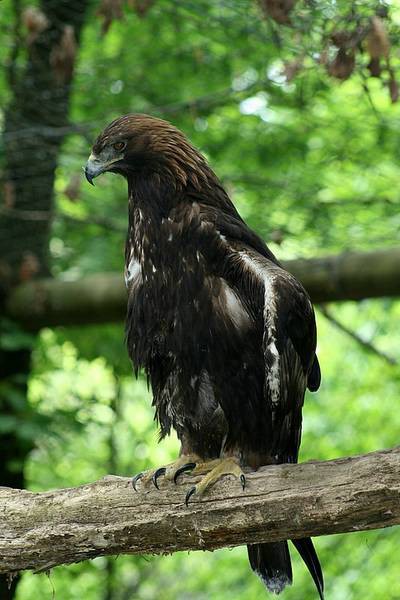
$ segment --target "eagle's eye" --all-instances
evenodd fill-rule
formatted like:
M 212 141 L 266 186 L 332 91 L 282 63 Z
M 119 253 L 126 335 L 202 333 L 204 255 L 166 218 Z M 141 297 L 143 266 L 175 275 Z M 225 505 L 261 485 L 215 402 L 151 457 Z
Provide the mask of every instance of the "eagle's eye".
M 113 144 L 113 147 L 116 151 L 121 152 L 126 147 L 126 143 L 124 142 L 117 142 Z

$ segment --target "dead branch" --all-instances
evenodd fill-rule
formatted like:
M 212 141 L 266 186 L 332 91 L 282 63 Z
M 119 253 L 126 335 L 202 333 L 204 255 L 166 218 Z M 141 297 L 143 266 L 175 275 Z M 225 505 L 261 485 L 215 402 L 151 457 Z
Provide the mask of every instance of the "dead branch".
M 69 325 L 123 321 L 126 309 L 126 292 L 122 273 L 101 273 L 73 281 L 67 281 L 47 279 L 26 283 L 17 287 L 10 293 L 6 306 L 6 315 L 30 329 L 37 329 L 44 326 Z M 315 303 L 381 297 L 400 296 L 400 248 L 392 248 L 365 253 L 345 253 L 340 255 L 313 259 L 298 259 L 284 262 L 284 266 L 303 283 Z
M 159 492 L 153 485 L 134 491 L 128 478 L 110 476 L 94 483 L 75 488 L 39 493 L 0 487 L 0 573 L 13 573 L 26 569 L 43 571 L 64 563 L 71 563 L 100 556 L 116 554 L 170 553 L 183 550 L 207 550 L 244 544 L 381 528 L 400 524 L 400 447 L 394 449 L 330 461 L 264 467 L 257 472 L 248 474 L 245 492 L 237 480 L 228 476 L 216 484 L 202 501 L 194 498 L 187 508 L 184 503 L 185 490 L 199 477 L 184 477 L 178 486 L 161 480 Z

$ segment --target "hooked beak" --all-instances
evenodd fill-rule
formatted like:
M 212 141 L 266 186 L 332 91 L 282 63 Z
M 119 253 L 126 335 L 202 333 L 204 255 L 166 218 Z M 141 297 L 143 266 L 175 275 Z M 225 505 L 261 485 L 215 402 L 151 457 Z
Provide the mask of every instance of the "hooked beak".
M 106 170 L 108 165 L 103 163 L 102 161 L 97 158 L 92 154 L 91 154 L 88 160 L 84 169 L 85 175 L 88 182 L 94 186 L 93 179 L 102 173 Z

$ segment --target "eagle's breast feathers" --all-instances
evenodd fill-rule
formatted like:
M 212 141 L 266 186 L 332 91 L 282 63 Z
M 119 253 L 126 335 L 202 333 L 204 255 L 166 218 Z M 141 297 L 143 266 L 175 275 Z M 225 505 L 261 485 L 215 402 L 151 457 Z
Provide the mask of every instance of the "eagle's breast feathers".
M 262 437 L 266 453 L 281 460 L 296 460 L 300 438 L 302 406 L 308 377 L 313 365 L 315 349 L 314 316 L 310 301 L 302 286 L 274 260 L 268 252 L 263 255 L 249 244 L 246 226 L 239 220 L 233 225 L 218 230 L 217 217 L 197 201 L 177 203 L 171 211 L 155 223 L 144 206 L 139 209 L 132 198 L 131 227 L 127 239 L 125 277 L 129 293 L 129 305 L 127 325 L 128 345 L 136 368 L 144 367 L 152 383 L 157 414 L 163 434 L 168 432 L 171 425 L 177 428 L 209 426 L 217 410 L 222 411 L 232 444 L 258 444 Z M 234 418 L 240 422 L 247 411 L 248 427 L 231 427 Z M 260 431 L 246 441 L 252 423 Z M 237 387 L 222 379 L 232 377 Z M 303 331 L 298 326 L 298 319 L 304 320 Z M 303 357 L 295 349 L 300 343 Z M 232 231 L 241 233 L 232 238 Z M 219 219 L 223 223 L 224 214 Z
M 86 167 L 86 175 L 89 181 L 105 170 L 122 174 L 127 178 L 129 194 L 129 222 L 125 258 L 125 279 L 128 289 L 128 308 L 126 328 L 128 350 L 136 370 L 144 368 L 152 387 L 154 404 L 163 436 L 174 426 L 181 440 L 187 434 L 200 455 L 218 456 L 226 448 L 257 454 L 260 465 L 270 461 L 296 461 L 301 431 L 301 412 L 306 387 L 316 390 L 321 376 L 315 354 L 316 334 L 314 314 L 309 298 L 300 284 L 283 269 L 260 237 L 251 230 L 241 218 L 219 180 L 199 151 L 195 149 L 183 134 L 169 123 L 147 115 L 126 115 L 110 124 L 98 138 Z

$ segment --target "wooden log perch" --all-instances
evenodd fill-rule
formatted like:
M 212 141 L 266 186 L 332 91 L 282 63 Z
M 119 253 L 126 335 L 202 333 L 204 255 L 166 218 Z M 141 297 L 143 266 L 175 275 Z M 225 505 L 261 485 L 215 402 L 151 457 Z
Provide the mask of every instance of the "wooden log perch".
M 23 284 L 14 289 L 8 298 L 6 305 L 6 315 L 19 322 L 28 328 L 37 329 L 44 326 L 73 325 L 122 321 L 125 317 L 127 297 L 122 273 L 101 273 L 73 281 L 67 281 L 47 279 Z M 284 266 L 302 282 L 315 303 L 343 300 L 358 300 L 366 298 L 400 296 L 400 248 L 392 248 L 365 253 L 349 253 L 315 259 L 300 259 L 283 262 Z
M 39 493 L 0 487 L 0 573 L 12 573 L 26 569 L 43 571 L 58 565 L 111 554 L 166 553 L 182 550 L 208 550 L 251 543 L 381 528 L 400 524 L 400 447 L 394 449 L 330 461 L 265 467 L 247 475 L 247 484 L 244 492 L 236 479 L 226 476 L 217 483 L 202 500 L 194 498 L 187 508 L 184 503 L 185 490 L 199 477 L 183 477 L 179 485 L 160 480 L 160 491 L 152 485 L 134 491 L 128 478 L 109 476 L 94 483 L 75 488 Z

